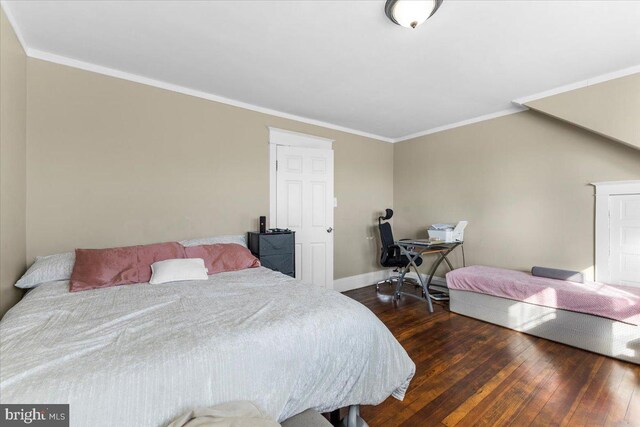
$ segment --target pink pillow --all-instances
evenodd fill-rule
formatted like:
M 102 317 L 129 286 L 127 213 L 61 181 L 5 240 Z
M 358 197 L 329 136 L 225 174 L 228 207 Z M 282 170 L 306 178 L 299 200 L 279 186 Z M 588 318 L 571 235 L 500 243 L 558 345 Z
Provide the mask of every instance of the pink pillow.
M 170 242 L 166 243 L 162 243 L 138 246 L 137 256 L 138 262 L 138 283 L 149 282 L 152 274 L 151 265 L 156 262 L 171 259 L 180 259 L 185 258 L 185 248 L 180 244 L 176 242 Z
M 70 281 L 70 291 L 73 292 L 120 285 L 148 282 L 151 276 L 151 270 L 150 265 L 154 262 L 168 259 L 185 258 L 184 247 L 176 242 L 170 242 L 140 246 L 136 246 L 102 249 L 76 249 L 75 253 L 76 257 Z
M 186 258 L 202 258 L 205 262 L 205 266 L 208 270 L 209 275 L 221 272 L 243 270 L 241 269 L 260 267 L 260 261 L 252 255 L 250 251 L 244 246 L 237 244 L 213 244 L 209 245 L 205 245 L 185 247 Z

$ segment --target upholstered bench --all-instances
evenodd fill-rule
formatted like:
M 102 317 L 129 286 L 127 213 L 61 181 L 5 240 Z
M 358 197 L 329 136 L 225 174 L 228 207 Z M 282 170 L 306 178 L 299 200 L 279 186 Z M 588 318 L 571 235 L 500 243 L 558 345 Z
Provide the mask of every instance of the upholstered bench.
M 640 364 L 640 288 L 605 284 L 596 282 L 580 283 L 536 277 L 523 272 L 479 266 L 458 269 L 446 274 L 447 284 L 450 290 L 450 311 L 512 329 L 634 363 Z
M 292 417 L 281 423 L 282 427 L 331 427 L 331 423 L 319 413 L 311 409 L 309 409 L 297 415 Z

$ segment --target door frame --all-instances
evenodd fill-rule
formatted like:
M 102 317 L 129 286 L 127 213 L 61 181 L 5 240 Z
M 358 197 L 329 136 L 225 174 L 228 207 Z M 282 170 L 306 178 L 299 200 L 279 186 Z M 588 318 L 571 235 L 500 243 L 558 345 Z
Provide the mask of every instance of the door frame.
M 595 281 L 607 283 L 611 280 L 610 261 L 610 252 L 611 248 L 610 239 L 610 222 L 611 196 L 640 194 L 640 180 L 632 180 L 628 181 L 621 181 L 599 182 L 591 183 L 595 188 Z
M 276 228 L 277 205 L 276 184 L 277 176 L 277 145 L 310 148 L 316 148 L 333 150 L 333 144 L 334 140 L 316 136 L 273 127 L 268 127 L 269 131 L 269 197 L 270 201 L 269 214 L 269 228 Z M 334 166 L 334 198 L 335 196 L 335 164 Z

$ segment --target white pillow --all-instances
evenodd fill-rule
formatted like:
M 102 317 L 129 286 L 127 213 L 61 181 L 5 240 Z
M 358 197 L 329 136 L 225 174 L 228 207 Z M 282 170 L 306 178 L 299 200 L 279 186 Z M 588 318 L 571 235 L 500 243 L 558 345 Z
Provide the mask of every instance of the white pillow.
M 34 288 L 43 283 L 62 280 L 69 280 L 75 263 L 75 252 L 67 252 L 65 253 L 57 254 L 41 257 L 36 257 L 35 261 L 23 276 L 19 279 L 15 285 L 16 287 L 25 289 Z
M 151 284 L 160 284 L 170 282 L 192 280 L 208 280 L 208 275 L 202 258 L 189 258 L 185 259 L 173 259 L 156 262 L 151 265 L 152 272 L 152 276 L 149 282 Z
M 180 242 L 183 246 L 187 247 L 194 246 L 215 244 L 228 243 L 233 243 L 238 244 L 244 247 L 247 247 L 246 236 L 244 235 L 225 235 L 221 236 L 217 236 L 200 238 L 185 240 Z

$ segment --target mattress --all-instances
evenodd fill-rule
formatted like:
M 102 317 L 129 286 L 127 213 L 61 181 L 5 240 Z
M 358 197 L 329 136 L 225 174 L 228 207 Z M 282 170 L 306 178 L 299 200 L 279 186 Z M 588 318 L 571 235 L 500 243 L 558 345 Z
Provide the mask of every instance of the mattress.
M 538 305 L 594 315 L 636 325 L 640 325 L 640 288 L 620 285 L 610 285 L 596 282 L 584 283 L 579 283 L 533 276 L 528 273 L 484 266 L 473 266 L 454 270 L 446 274 L 448 287 L 452 289 L 475 292 Z
M 234 400 L 248 400 L 257 404 L 275 419 L 282 421 L 309 408 L 324 412 L 354 404 L 378 404 L 390 396 L 402 399 L 415 370 L 415 365 L 391 333 L 373 313 L 357 302 L 334 291 L 304 285 L 282 274 L 263 268 L 211 275 L 208 280 L 155 285 L 141 284 L 70 293 L 66 281 L 45 284 L 28 293 L 23 300 L 9 311 L 0 323 L 0 393 L 3 403 L 69 403 L 71 426 L 162 426 L 194 406 L 208 406 Z
M 547 339 L 633 363 L 640 364 L 640 326 L 588 314 L 570 311 L 473 292 L 450 289 L 450 310 L 453 312 Z

